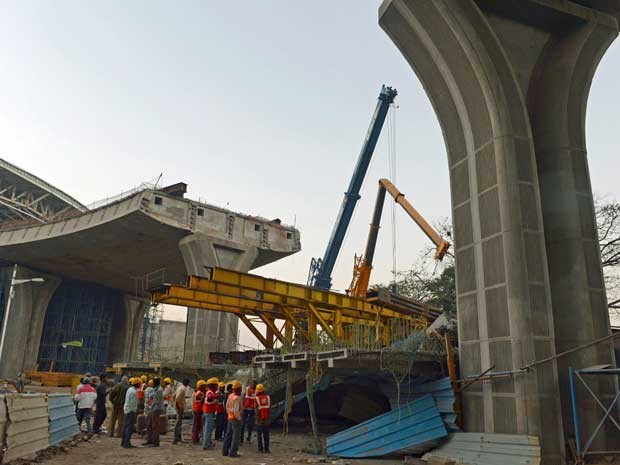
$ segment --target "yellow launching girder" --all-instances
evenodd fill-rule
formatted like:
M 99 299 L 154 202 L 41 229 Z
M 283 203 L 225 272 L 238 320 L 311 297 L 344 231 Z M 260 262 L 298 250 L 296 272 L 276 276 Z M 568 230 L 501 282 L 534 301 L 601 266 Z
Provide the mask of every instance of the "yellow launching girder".
M 400 311 L 386 308 L 379 304 L 337 293 L 297 284 L 219 268 L 207 268 L 207 277 L 189 276 L 186 286 L 167 284 L 150 291 L 153 303 L 163 303 L 237 314 L 259 341 L 268 348 L 273 348 L 274 337 L 285 345 L 291 338 L 280 331 L 274 323 L 275 319 L 284 320 L 289 331 L 293 326 L 299 335 L 309 342 L 313 341 L 316 335 L 316 328 L 318 324 L 333 341 L 341 340 L 343 333 L 343 325 L 352 324 L 360 324 L 384 326 L 388 319 L 400 319 L 409 321 L 415 327 L 423 328 L 427 326 L 426 319 L 408 313 L 406 309 Z M 267 333 L 263 336 L 247 317 L 259 317 L 267 328 Z

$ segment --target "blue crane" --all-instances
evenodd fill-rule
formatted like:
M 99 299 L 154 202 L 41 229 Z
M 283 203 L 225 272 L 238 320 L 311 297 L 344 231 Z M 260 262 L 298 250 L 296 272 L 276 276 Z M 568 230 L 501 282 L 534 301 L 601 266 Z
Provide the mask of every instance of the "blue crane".
M 384 85 L 380 92 L 375 110 L 351 179 L 335 223 L 333 231 L 322 259 L 312 258 L 307 285 L 323 289 L 331 289 L 331 275 L 343 242 L 357 202 L 360 198 L 359 193 L 387 115 L 390 106 L 397 94 L 396 90 Z

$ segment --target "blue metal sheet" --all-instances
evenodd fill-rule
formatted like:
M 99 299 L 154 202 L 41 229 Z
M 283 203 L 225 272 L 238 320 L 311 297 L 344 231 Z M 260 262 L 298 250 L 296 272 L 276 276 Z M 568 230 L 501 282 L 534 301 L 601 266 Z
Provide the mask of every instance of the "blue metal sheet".
M 72 437 L 79 433 L 79 426 L 75 414 L 75 407 L 73 401 L 72 396 L 67 394 L 48 394 L 48 401 L 49 430 L 50 438 L 50 444 L 54 445 Z
M 350 458 L 375 457 L 397 452 L 415 450 L 420 453 L 433 447 L 439 439 L 447 437 L 448 433 L 433 399 L 432 395 L 427 395 L 410 403 L 336 434 L 327 438 L 327 451 L 328 455 Z

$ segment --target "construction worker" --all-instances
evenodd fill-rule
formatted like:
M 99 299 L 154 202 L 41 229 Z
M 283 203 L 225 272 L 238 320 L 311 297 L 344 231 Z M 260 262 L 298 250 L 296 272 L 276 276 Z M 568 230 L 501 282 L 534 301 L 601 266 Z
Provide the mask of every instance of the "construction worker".
M 225 407 L 227 398 L 227 394 L 225 390 L 226 385 L 223 381 L 218 384 L 217 400 L 216 419 L 215 440 L 217 441 L 222 440 L 225 432 L 226 422 L 226 409 Z
M 214 448 L 215 445 L 212 439 L 213 432 L 215 428 L 215 418 L 217 410 L 218 390 L 219 380 L 214 377 L 207 380 L 207 390 L 205 394 L 205 400 L 203 406 L 203 450 Z
M 176 413 L 176 419 L 173 444 L 176 444 L 180 442 L 183 442 L 182 437 L 182 424 L 183 416 L 185 411 L 186 395 L 189 384 L 189 379 L 185 378 L 182 383 L 182 385 L 178 388 L 174 394 L 173 399 L 175 407 Z
M 138 403 L 138 414 L 144 412 L 145 408 L 145 391 L 147 387 L 147 375 L 143 375 L 139 377 L 140 383 L 137 389 Z
M 107 374 L 103 373 L 99 376 L 99 380 L 95 387 L 97 395 L 95 407 L 96 407 L 95 416 L 93 424 L 93 430 L 95 434 L 101 434 L 101 428 L 107 416 L 106 403 L 107 390 L 106 389 L 107 378 Z
M 82 386 L 77 389 L 74 397 L 74 401 L 77 402 L 77 418 L 80 428 L 83 420 L 86 424 L 88 435 L 92 434 L 91 415 L 92 409 L 97 397 L 96 390 L 91 384 L 90 378 L 85 377 L 83 380 Z
M 244 432 L 247 428 L 247 442 L 251 444 L 251 438 L 254 422 L 255 395 L 256 396 L 255 390 L 258 382 L 254 379 L 249 386 L 246 386 L 244 399 L 243 402 L 243 416 L 240 441 L 242 445 L 244 441 Z
M 121 446 L 125 448 L 135 447 L 131 445 L 131 437 L 133 433 L 137 415 L 138 404 L 137 389 L 141 383 L 141 378 L 131 378 L 129 381 L 131 386 L 126 393 L 124 405 L 124 425 Z
M 114 437 L 116 429 L 117 436 L 122 436 L 124 415 L 123 407 L 127 390 L 129 388 L 129 384 L 127 376 L 123 376 L 120 383 L 115 386 L 110 393 L 109 398 L 112 405 L 112 410 L 109 428 L 109 433 L 110 437 Z
M 147 387 L 144 391 L 145 406 L 145 410 L 144 412 L 146 417 L 145 421 L 146 433 L 146 442 L 142 445 L 150 445 L 150 438 L 152 434 L 151 428 L 152 410 L 154 387 L 154 380 L 150 379 L 147 383 Z M 143 433 L 140 430 L 139 433 Z
M 256 388 L 255 411 L 258 452 L 263 453 L 270 453 L 269 444 L 270 410 L 271 402 L 270 396 L 266 394 L 263 384 L 258 384 Z
M 172 387 L 173 382 L 171 378 L 167 377 L 163 379 L 163 385 L 164 407 L 164 411 L 167 415 L 167 410 L 169 405 L 170 405 L 172 399 L 173 389 L 173 385 Z
M 203 406 L 205 397 L 206 383 L 204 380 L 199 380 L 196 385 L 192 400 L 193 423 L 192 430 L 192 442 L 196 445 L 200 443 L 200 437 L 202 429 Z
M 148 429 L 149 434 L 147 437 L 146 445 L 153 447 L 160 447 L 160 418 L 164 408 L 163 391 L 162 387 L 160 385 L 160 379 L 157 377 L 152 380 L 153 385 L 150 400 L 150 407 L 149 405 L 150 412 L 149 419 L 150 423 Z
M 240 382 L 236 380 L 232 382 L 232 391 L 228 397 L 226 405 L 227 419 L 227 430 L 223 445 L 222 455 L 230 457 L 239 457 L 238 450 L 240 442 L 240 438 L 242 417 L 242 403 L 241 394 L 242 386 Z

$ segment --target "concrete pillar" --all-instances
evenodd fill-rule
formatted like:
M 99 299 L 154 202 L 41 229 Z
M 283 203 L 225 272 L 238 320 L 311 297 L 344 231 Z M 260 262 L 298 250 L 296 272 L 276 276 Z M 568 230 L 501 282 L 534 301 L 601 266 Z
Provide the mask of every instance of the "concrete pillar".
M 498 2 L 482 0 L 385 0 L 380 9 L 380 24 L 398 47 L 423 84 L 434 107 L 443 132 L 448 155 L 455 240 L 461 373 L 472 376 L 494 365 L 494 371 L 514 370 L 609 332 L 587 166 L 583 128 L 588 89 L 597 64 L 619 27 L 614 16 L 609 15 L 612 2 L 589 2 L 593 9 L 560 0 L 524 0 L 520 2 Z M 538 435 L 541 439 L 545 464 L 564 463 L 564 425 L 570 425 L 566 377 L 568 364 L 579 367 L 611 361 L 609 348 L 597 348 L 558 363 L 549 363 L 532 371 L 486 384 L 478 384 L 464 392 L 464 417 L 466 430 Z
M 185 345 L 184 362 L 191 364 L 206 364 L 209 352 L 226 352 L 235 350 L 238 328 L 238 318 L 234 315 L 193 308 L 188 308 Z M 251 269 L 258 255 L 258 248 L 249 245 L 243 249 L 240 244 L 222 240 L 215 240 L 205 235 L 197 233 L 180 239 L 179 246 L 188 275 L 206 276 L 206 267 L 214 266 L 246 272 Z
M 144 316 L 150 304 L 148 301 L 128 295 L 123 295 L 124 306 L 115 317 L 113 321 L 113 328 L 111 337 L 110 352 L 110 362 L 125 362 L 135 360 L 138 346 L 139 335 L 142 327 Z
M 60 278 L 17 266 L 15 276 L 16 280 L 39 278 L 43 278 L 45 282 L 27 282 L 12 286 L 13 294 L 9 309 L 7 305 L 11 287 L 10 283 L 13 272 L 13 267 L 2 269 L 6 279 L 5 293 L 6 292 L 4 315 L 6 322 L 5 340 L 0 358 L 0 377 L 14 378 L 18 372 L 32 370 L 36 367 L 45 316 L 48 305 L 61 280 Z M 1 329 L 5 325 L 4 320 L 0 326 L 0 337 Z

